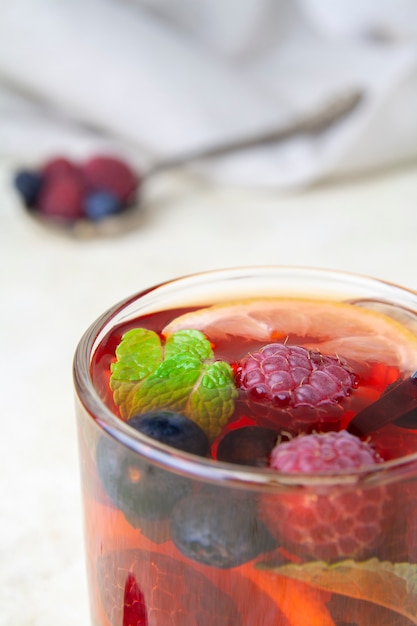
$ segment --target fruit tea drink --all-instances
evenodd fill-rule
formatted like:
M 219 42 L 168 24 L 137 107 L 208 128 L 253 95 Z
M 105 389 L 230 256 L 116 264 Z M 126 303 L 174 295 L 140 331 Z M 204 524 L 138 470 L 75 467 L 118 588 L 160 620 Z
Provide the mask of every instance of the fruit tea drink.
M 417 383 L 412 376 L 417 368 L 417 295 L 369 278 L 316 270 L 268 267 L 218 271 L 181 279 L 153 288 L 115 307 L 91 327 L 76 350 L 75 373 L 88 569 L 93 625 L 98 626 L 367 626 L 405 626 L 417 623 Z

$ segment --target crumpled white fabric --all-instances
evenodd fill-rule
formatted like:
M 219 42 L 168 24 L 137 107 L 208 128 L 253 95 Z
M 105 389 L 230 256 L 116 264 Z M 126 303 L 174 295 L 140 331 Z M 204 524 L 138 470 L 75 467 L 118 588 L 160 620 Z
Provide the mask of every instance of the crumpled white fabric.
M 207 176 L 226 183 L 260 185 L 287 188 L 303 186 L 323 178 L 363 172 L 416 158 L 417 154 L 417 3 L 413 0 L 231 0 L 55 0 L 0 0 L 0 155 L 26 160 L 39 159 L 58 153 L 82 154 L 108 147 L 118 148 L 140 162 L 150 163 L 208 145 L 248 135 L 286 123 L 313 110 L 328 99 L 351 88 L 360 89 L 365 96 L 359 107 L 342 121 L 318 136 L 305 136 L 205 163 L 201 169 Z

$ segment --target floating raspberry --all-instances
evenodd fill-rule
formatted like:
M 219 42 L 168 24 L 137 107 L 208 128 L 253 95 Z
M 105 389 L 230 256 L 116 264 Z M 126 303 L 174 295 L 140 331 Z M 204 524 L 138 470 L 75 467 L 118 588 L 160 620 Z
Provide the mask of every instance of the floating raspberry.
M 65 220 L 73 221 L 83 216 L 83 186 L 80 180 L 72 175 L 59 175 L 45 181 L 39 196 L 37 203 L 37 208 L 42 215 Z
M 353 470 L 374 465 L 382 460 L 370 445 L 345 431 L 300 436 L 286 442 L 280 443 L 271 451 L 270 463 L 271 467 L 282 472 L 318 473 L 331 472 L 342 470 Z
M 392 500 L 386 487 L 367 486 L 332 486 L 327 489 L 325 485 L 304 487 L 294 492 L 277 496 L 270 495 L 264 496 L 260 503 L 261 516 L 271 533 L 285 543 L 286 547 L 302 557 L 310 557 L 329 561 L 344 558 L 366 558 L 383 541 Z M 277 445 L 271 454 L 270 464 L 273 469 L 287 473 L 302 473 L 327 474 L 343 470 L 355 470 L 366 467 L 371 468 L 382 460 L 369 444 L 344 431 L 316 434 L 302 435 L 290 441 Z
M 255 352 L 249 354 L 238 363 L 236 369 L 236 381 L 238 386 L 247 393 L 247 400 L 258 422 L 266 426 L 297 429 L 301 432 L 326 429 L 326 422 L 332 423 L 340 419 L 340 403 L 349 396 L 358 383 L 358 378 L 348 364 L 339 357 L 324 355 L 319 352 L 299 346 L 271 343 Z
M 98 584 L 104 608 L 109 617 L 109 623 L 128 626 L 183 626 L 187 624 L 206 626 L 242 626 L 242 619 L 235 603 L 230 596 L 215 585 L 202 573 L 192 568 L 186 563 L 162 554 L 138 550 L 118 550 L 99 557 L 97 567 Z M 243 583 L 244 589 L 256 592 L 256 587 Z M 258 593 L 257 600 L 264 599 Z
M 126 580 L 124 589 L 123 612 L 123 623 L 126 624 L 140 626 L 148 626 L 147 609 L 143 593 L 142 592 L 133 573 L 129 573 Z
M 91 191 L 106 191 L 113 194 L 117 198 L 124 204 L 127 204 L 133 200 L 138 184 L 138 177 L 128 165 L 120 159 L 113 157 L 100 155 L 90 159 L 83 165 L 83 172 L 87 185 Z
M 240 362 L 237 373 L 239 386 L 261 400 L 266 399 L 283 406 L 289 405 L 295 407 L 303 406 L 312 407 L 317 407 L 328 404 L 336 404 L 349 395 L 356 384 L 356 376 L 349 366 L 344 361 L 337 357 L 323 355 L 318 352 L 299 346 L 289 346 L 282 344 L 276 343 L 265 346 L 257 352 L 251 353 Z

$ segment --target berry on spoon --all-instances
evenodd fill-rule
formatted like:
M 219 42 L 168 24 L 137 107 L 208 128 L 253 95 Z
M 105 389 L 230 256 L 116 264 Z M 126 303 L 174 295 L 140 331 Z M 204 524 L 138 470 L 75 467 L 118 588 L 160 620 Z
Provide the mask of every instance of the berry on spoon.
M 129 230 L 136 218 L 135 201 L 141 178 L 126 161 L 117 157 L 100 154 L 79 162 L 64 156 L 53 156 L 37 169 L 23 169 L 15 173 L 13 184 L 23 202 L 24 207 L 30 210 L 30 215 L 43 225 L 55 230 L 85 237 L 102 234 L 107 235 Z

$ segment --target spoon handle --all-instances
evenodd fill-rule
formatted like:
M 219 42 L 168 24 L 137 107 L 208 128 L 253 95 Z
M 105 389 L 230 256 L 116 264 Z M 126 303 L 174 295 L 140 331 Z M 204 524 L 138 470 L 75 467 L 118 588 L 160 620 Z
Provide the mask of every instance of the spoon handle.
M 151 175 L 160 171 L 185 165 L 190 162 L 224 155 L 256 147 L 280 142 L 296 136 L 309 134 L 313 135 L 324 131 L 356 109 L 363 99 L 363 92 L 357 89 L 352 89 L 333 98 L 317 109 L 304 117 L 296 119 L 288 124 L 277 128 L 267 130 L 258 134 L 207 147 L 197 149 L 159 162 L 150 167 L 147 176 Z

